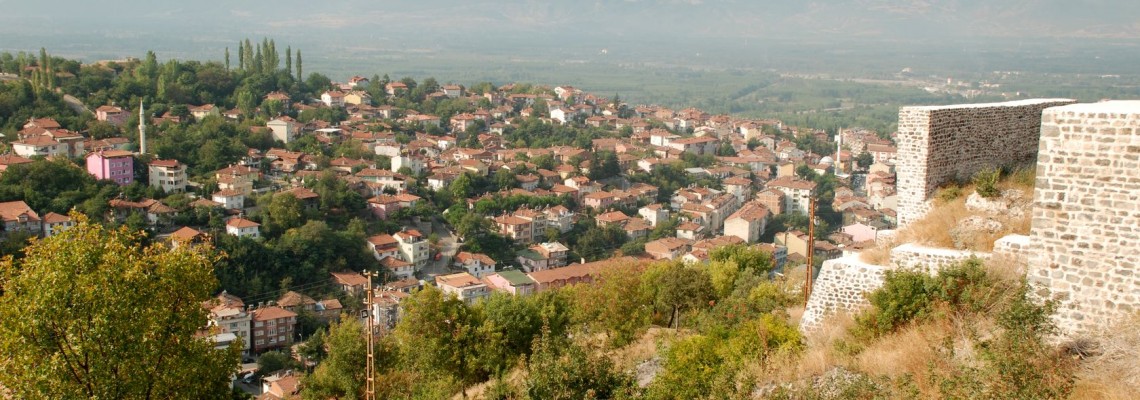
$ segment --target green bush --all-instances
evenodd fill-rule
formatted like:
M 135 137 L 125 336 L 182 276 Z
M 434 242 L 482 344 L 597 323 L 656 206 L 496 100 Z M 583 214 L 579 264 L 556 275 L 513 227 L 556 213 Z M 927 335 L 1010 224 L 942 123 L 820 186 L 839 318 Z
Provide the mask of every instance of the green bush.
M 1001 176 L 1001 171 L 998 169 L 989 168 L 977 172 L 973 177 L 973 182 L 976 187 L 976 192 L 981 196 L 987 198 L 995 198 L 1001 195 L 1001 190 L 997 186 Z
M 913 321 L 927 320 L 947 310 L 951 312 L 978 312 L 993 304 L 1003 291 L 1002 284 L 987 274 L 981 260 L 971 259 L 954 266 L 943 268 L 935 277 L 921 271 L 900 270 L 887 272 L 882 287 L 867 296 L 872 308 L 856 317 L 856 325 L 852 333 L 859 338 L 870 339 L 893 331 Z
M 944 203 L 953 201 L 961 197 L 962 193 L 961 187 L 956 185 L 943 188 L 938 191 L 937 198 Z

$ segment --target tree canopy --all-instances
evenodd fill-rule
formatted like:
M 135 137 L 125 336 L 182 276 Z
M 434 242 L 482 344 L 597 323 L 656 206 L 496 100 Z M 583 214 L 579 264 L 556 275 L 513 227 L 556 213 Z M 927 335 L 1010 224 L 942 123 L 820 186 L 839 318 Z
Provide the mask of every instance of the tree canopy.
M 10 258 L 0 263 L 0 281 L 4 288 L 0 300 L 0 350 L 6 357 L 0 364 L 0 383 L 17 398 L 228 398 L 230 377 L 237 367 L 239 349 L 216 350 L 212 341 L 194 335 L 206 322 L 206 312 L 202 305 L 217 285 L 211 266 L 215 259 L 209 247 L 182 247 L 172 250 L 157 246 L 141 246 L 138 234 L 124 229 L 106 229 L 78 214 L 73 214 L 79 225 L 29 246 L 26 257 L 18 262 Z

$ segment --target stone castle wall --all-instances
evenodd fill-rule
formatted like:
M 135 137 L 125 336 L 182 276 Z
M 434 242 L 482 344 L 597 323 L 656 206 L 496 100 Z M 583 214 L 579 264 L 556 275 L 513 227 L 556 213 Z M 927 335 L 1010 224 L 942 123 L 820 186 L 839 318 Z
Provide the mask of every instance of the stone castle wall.
M 824 261 L 818 276 L 815 280 L 813 288 L 800 323 L 801 330 L 806 331 L 818 328 L 827 317 L 840 312 L 856 312 L 869 304 L 864 294 L 882 286 L 885 272 L 889 267 L 874 265 L 863 262 L 855 255 Z
M 962 262 L 972 258 L 988 259 L 991 254 L 964 250 L 959 250 L 927 247 L 909 243 L 893 248 L 890 253 L 890 262 L 894 267 L 908 269 L 921 270 L 934 275 L 939 270 L 944 267 Z
M 898 195 L 898 225 L 902 227 L 921 218 L 931 207 L 927 201 L 938 187 L 949 182 L 967 180 L 978 171 L 986 168 L 1024 165 L 1033 161 L 1037 153 L 1042 110 L 1049 107 L 1075 103 L 1067 99 L 1035 99 L 1000 103 L 935 106 L 902 107 L 899 114 L 897 179 Z
M 1063 332 L 1068 334 L 1100 328 L 1117 318 L 1140 310 L 1140 226 L 1140 101 L 1114 101 L 1049 108 L 1043 114 L 1030 242 L 1033 247 L 1028 268 L 1028 278 L 1031 283 L 1041 285 L 1050 292 L 1038 295 L 1053 295 L 1062 302 L 1055 318 Z

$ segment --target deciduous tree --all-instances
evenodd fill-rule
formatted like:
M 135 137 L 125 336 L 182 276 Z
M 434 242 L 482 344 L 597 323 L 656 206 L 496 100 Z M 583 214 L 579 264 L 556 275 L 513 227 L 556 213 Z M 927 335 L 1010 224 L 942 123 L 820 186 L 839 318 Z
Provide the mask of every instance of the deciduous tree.
M 218 284 L 210 269 L 215 259 L 208 247 L 182 247 L 172 250 L 157 245 L 145 247 L 138 243 L 139 235 L 123 229 L 107 229 L 89 222 L 83 215 L 72 214 L 79 225 L 30 246 L 23 261 L 5 260 L 0 264 L 0 281 L 4 290 L 0 298 L 0 353 L 5 354 L 0 366 L 0 384 L 15 398 L 228 398 L 230 378 L 238 366 L 238 347 L 215 351 L 213 342 L 193 335 L 207 323 L 203 303 Z

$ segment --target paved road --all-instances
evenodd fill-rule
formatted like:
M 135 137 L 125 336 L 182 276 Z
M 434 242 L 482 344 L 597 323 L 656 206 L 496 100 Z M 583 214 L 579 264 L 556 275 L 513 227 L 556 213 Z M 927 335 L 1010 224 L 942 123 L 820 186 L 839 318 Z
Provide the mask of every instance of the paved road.
M 79 99 L 69 94 L 64 94 L 63 99 L 68 106 L 78 113 L 83 114 L 90 114 L 93 112 L 85 106 Z
M 460 245 L 457 238 L 447 229 L 447 225 L 434 216 L 431 221 L 420 224 L 421 230 L 427 232 L 434 233 L 440 238 L 439 243 L 441 256 L 441 260 L 430 262 L 423 272 L 425 278 L 431 275 L 450 273 L 452 270 L 450 266 L 451 262 L 457 253 Z

